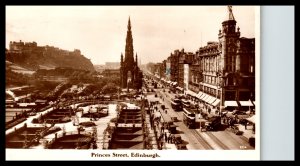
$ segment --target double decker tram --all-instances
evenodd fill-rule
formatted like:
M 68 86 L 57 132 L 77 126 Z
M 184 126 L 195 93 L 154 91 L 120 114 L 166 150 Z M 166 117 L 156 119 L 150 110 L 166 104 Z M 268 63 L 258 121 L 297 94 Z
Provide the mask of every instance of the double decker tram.
M 183 123 L 189 128 L 195 128 L 196 126 L 196 110 L 191 108 L 183 108 Z
M 188 108 L 186 109 L 190 108 L 191 104 L 187 99 L 181 99 L 181 101 L 183 108 Z
M 171 100 L 171 106 L 174 110 L 175 111 L 181 111 L 182 109 L 181 100 L 177 98 L 175 98 Z

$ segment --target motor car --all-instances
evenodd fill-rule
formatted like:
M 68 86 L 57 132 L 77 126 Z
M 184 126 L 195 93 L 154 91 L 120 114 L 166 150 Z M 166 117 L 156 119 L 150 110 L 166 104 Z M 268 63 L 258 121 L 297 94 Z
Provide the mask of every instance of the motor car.
M 244 111 L 234 110 L 232 113 L 232 115 L 245 115 L 248 114 Z

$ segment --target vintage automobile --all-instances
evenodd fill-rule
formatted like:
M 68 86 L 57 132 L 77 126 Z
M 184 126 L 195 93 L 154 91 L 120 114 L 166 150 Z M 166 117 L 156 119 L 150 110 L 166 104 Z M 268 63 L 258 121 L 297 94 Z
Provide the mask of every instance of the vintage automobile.
M 186 144 L 184 144 L 184 142 L 181 137 L 180 135 L 176 134 L 175 137 L 175 141 L 174 139 L 176 147 L 178 150 L 187 150 Z
M 219 116 L 214 116 L 210 118 L 206 121 L 204 126 L 203 127 L 204 130 L 209 131 L 214 131 L 218 130 L 221 125 L 221 117 Z

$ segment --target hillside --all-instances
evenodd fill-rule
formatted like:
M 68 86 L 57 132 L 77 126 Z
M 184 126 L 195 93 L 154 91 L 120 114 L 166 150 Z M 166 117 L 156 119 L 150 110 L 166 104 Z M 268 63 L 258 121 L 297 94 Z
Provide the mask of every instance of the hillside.
M 20 86 L 27 85 L 29 80 L 31 80 L 30 76 L 35 72 L 30 70 L 29 70 L 19 66 L 20 65 L 17 65 L 8 61 L 6 61 L 6 65 L 5 70 L 6 68 L 5 77 L 5 83 L 6 87 L 15 86 Z
M 76 69 L 95 71 L 94 67 L 90 60 L 85 57 L 85 56 L 81 54 L 80 50 L 75 49 L 74 51 L 69 51 L 60 49 L 56 47 L 50 46 L 37 46 L 36 42 L 30 43 L 26 43 L 19 41 L 21 42 L 11 42 L 9 50 L 6 50 L 6 60 L 18 65 L 22 67 L 30 70 L 47 69 L 53 69 L 57 67 L 70 67 Z
M 13 72 L 27 75 L 31 75 L 36 71 L 30 70 L 28 69 L 20 66 L 11 62 L 7 61 L 6 62 L 6 70 L 11 70 Z

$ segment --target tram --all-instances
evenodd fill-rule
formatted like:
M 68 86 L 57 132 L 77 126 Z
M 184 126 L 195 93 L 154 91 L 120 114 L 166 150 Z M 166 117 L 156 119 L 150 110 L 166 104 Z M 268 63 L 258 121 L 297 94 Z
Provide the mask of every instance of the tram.
M 181 111 L 182 109 L 181 100 L 177 98 L 175 98 L 171 100 L 171 106 L 174 110 L 175 111 Z
M 183 123 L 189 128 L 195 128 L 196 126 L 196 117 L 195 110 L 190 108 L 183 108 Z
M 190 104 L 191 105 L 189 101 L 186 99 L 181 99 L 182 104 L 183 108 L 188 108 L 186 109 L 190 108 Z

